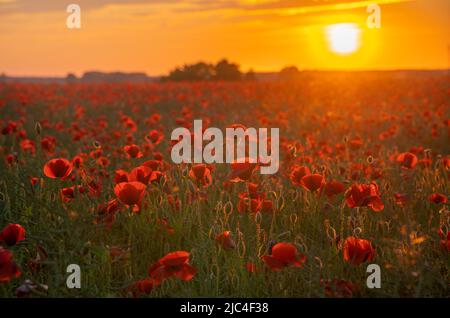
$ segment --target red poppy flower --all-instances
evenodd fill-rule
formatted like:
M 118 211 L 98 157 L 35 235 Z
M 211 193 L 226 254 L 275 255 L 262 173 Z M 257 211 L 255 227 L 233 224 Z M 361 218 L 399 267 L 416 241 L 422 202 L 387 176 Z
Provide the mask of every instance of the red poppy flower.
M 330 197 L 341 193 L 344 192 L 345 188 L 344 184 L 340 183 L 342 182 L 334 181 L 330 181 L 325 184 L 324 191 L 327 196 Z
M 149 278 L 145 278 L 134 283 L 130 286 L 127 288 L 128 292 L 131 292 L 134 298 L 138 298 L 142 295 L 146 295 L 150 294 L 153 288 L 154 284 L 153 280 Z
M 12 253 L 8 250 L 3 248 L 4 247 L 0 247 L 0 283 L 7 283 L 11 281 L 12 279 L 20 277 L 21 273 L 20 269 L 19 268 L 15 262 L 13 261 L 13 257 Z
M 396 193 L 395 195 L 394 193 L 395 203 L 398 205 L 402 207 L 403 207 L 407 204 L 410 199 L 408 194 L 404 193 Z
M 99 205 L 97 209 L 97 216 L 94 222 L 96 224 L 100 223 L 104 223 L 106 228 L 110 229 L 113 224 L 115 220 L 115 214 L 123 207 L 120 202 L 116 199 L 113 199 L 104 204 Z
M 140 210 L 141 203 L 147 186 L 140 182 L 121 182 L 114 187 L 114 192 L 121 202 L 129 206 L 133 206 L 133 207 L 137 206 L 138 210 Z
M 437 193 L 434 193 L 429 196 L 429 201 L 435 204 L 443 204 L 447 202 L 447 197 L 445 195 Z
M 356 137 L 348 141 L 348 145 L 351 150 L 355 151 L 362 147 L 363 143 L 362 139 L 360 137 Z
M 56 145 L 56 138 L 51 136 L 46 136 L 42 138 L 40 144 L 41 142 L 41 148 L 47 152 L 48 153 L 53 153 L 54 150 Z
M 231 232 L 229 231 L 225 231 L 222 233 L 217 235 L 216 238 L 216 242 L 221 245 L 223 249 L 228 250 L 234 249 L 237 246 L 231 236 Z
M 377 184 L 373 182 L 369 184 L 356 184 L 352 185 L 350 189 L 346 192 L 345 199 L 347 204 L 350 208 L 361 207 L 370 207 L 373 211 L 378 212 L 384 210 L 384 205 L 381 200 Z
M 193 165 L 189 173 L 190 178 L 205 187 L 209 186 L 212 182 L 212 179 L 210 170 L 206 164 L 195 164 L 197 165 Z
M 20 141 L 20 146 L 23 151 L 32 154 L 32 155 L 35 154 L 35 146 L 34 142 L 28 139 L 27 139 Z
M 246 270 L 250 273 L 254 273 L 256 271 L 256 267 L 255 264 L 251 262 L 247 262 L 246 265 Z
M 271 250 L 271 254 L 262 256 L 262 259 L 270 269 L 275 271 L 283 269 L 285 267 L 292 265 L 295 267 L 301 267 L 306 260 L 305 255 L 299 253 L 297 249 L 293 244 L 289 243 L 278 243 L 273 246 Z
M 161 161 L 159 160 L 149 160 L 145 162 L 141 165 L 146 166 L 152 169 L 153 171 L 158 170 L 158 169 L 161 165 Z
M 76 186 L 71 186 L 73 187 L 67 187 L 60 190 L 61 199 L 65 202 L 69 202 L 75 198 L 75 192 Z
M 311 174 L 310 170 L 308 167 L 304 166 L 294 166 L 292 170 L 290 175 L 290 179 L 293 184 L 297 186 L 301 186 L 302 185 L 301 180 L 304 176 Z
M 332 279 L 334 280 L 329 280 L 322 282 L 325 286 L 325 295 L 328 297 L 338 298 L 345 297 L 352 297 L 355 293 L 359 291 L 359 286 L 349 281 L 344 280 L 340 279 Z
M 443 251 L 450 253 L 450 231 L 447 230 L 445 234 L 444 231 L 441 227 L 439 230 L 439 235 L 441 239 L 440 241 L 440 245 Z
M 348 237 L 344 243 L 343 254 L 344 260 L 352 265 L 356 266 L 362 263 L 369 262 L 373 260 L 375 256 L 375 251 L 371 244 L 368 240 L 356 238 L 357 237 Z
M 21 225 L 17 224 L 9 224 L 4 228 L 0 234 L 0 241 L 2 241 L 8 245 L 8 246 L 12 246 L 17 244 L 25 239 L 25 230 Z
M 138 167 L 133 169 L 129 175 L 129 181 L 135 181 L 140 182 L 146 185 L 148 185 L 151 180 L 152 173 L 152 169 L 148 167 L 144 166 L 140 166 Z
M 152 130 L 148 135 L 148 139 L 154 144 L 156 145 L 160 143 L 164 137 L 164 134 L 163 134 L 157 130 Z
M 397 157 L 397 162 L 400 163 L 401 167 L 404 169 L 413 169 L 416 165 L 418 163 L 418 159 L 416 155 L 412 153 L 408 152 L 400 154 Z
M 72 163 L 73 167 L 77 168 L 78 169 L 82 167 L 83 163 L 83 158 L 80 156 L 79 155 L 75 156 L 72 160 Z
M 143 156 L 142 152 L 141 152 L 139 147 L 137 145 L 133 144 L 132 145 L 128 145 L 124 147 L 125 152 L 128 154 L 129 158 L 139 158 Z
M 238 163 L 240 162 L 235 162 L 231 163 L 231 172 L 230 177 L 229 177 L 231 182 L 237 182 L 248 181 L 251 177 L 253 173 L 257 166 L 257 164 L 255 163 L 251 163 L 246 160 L 246 162 Z
M 150 179 L 150 182 L 153 183 L 159 184 L 161 181 L 161 180 L 165 175 L 166 174 L 160 171 L 152 171 Z
M 309 175 L 305 175 L 301 180 L 301 185 L 306 189 L 311 192 L 314 192 L 318 190 L 324 185 L 325 181 L 324 177 L 322 175 L 318 174 L 311 174 Z
M 189 264 L 189 252 L 183 251 L 177 251 L 169 253 L 160 259 L 153 266 L 149 268 L 149 275 L 154 281 L 155 285 L 159 285 L 166 279 L 172 277 L 176 277 L 184 281 L 189 281 L 194 277 L 196 273 L 196 269 Z
M 114 182 L 117 184 L 123 182 L 128 182 L 129 180 L 129 176 L 127 172 L 121 169 L 117 170 L 115 172 Z
M 47 177 L 55 179 L 57 178 L 61 179 L 65 179 L 66 178 L 71 174 L 72 170 L 72 164 L 67 160 L 63 158 L 57 158 L 51 160 L 45 164 L 44 169 L 44 173 Z

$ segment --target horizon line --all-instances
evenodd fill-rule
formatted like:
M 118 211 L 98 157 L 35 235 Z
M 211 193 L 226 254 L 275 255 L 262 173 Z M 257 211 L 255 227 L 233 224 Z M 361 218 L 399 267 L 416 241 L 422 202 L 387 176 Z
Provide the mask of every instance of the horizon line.
M 79 75 L 74 72 L 68 72 L 64 75 L 58 74 L 53 75 L 49 74 L 44 75 L 28 74 L 13 74 L 2 71 L 0 71 L 0 77 L 13 78 L 46 78 L 65 79 L 69 74 L 73 74 L 79 79 L 87 73 L 96 72 L 106 74 L 118 73 L 129 74 L 142 74 L 150 78 L 160 78 L 168 75 L 168 73 L 161 75 L 155 75 L 149 74 L 144 71 L 134 71 L 114 70 L 110 71 L 98 70 L 86 70 Z M 306 68 L 304 69 L 298 68 L 300 72 L 384 72 L 407 71 L 427 71 L 431 72 L 436 71 L 450 71 L 450 65 L 449 67 L 439 68 L 416 68 L 412 67 L 402 68 L 403 67 L 395 68 L 371 68 L 351 69 L 329 68 Z M 260 71 L 252 69 L 245 71 L 241 71 L 242 75 L 250 71 L 250 70 L 256 74 L 273 74 L 278 73 L 282 70 L 264 70 Z M 291 67 L 296 65 L 288 65 L 285 67 Z

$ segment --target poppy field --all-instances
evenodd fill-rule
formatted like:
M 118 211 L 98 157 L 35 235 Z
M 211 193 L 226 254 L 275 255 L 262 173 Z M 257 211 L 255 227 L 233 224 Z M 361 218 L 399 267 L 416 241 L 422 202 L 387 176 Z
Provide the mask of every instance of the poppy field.
M 327 73 L 318 72 L 294 81 L 187 82 L 91 84 L 81 83 L 51 84 L 0 83 L 0 297 L 450 297 L 450 216 L 449 203 L 450 151 L 450 115 L 448 73 L 379 72 Z M 280 145 L 279 171 L 272 175 L 261 175 L 258 169 L 259 163 L 175 164 L 171 159 L 171 132 L 180 126 L 191 129 L 196 119 L 202 119 L 204 127 L 279 127 Z M 80 286 L 69 288 L 67 267 L 72 264 L 78 265 L 81 273 Z M 378 264 L 381 283 L 375 288 L 368 288 L 368 264 Z

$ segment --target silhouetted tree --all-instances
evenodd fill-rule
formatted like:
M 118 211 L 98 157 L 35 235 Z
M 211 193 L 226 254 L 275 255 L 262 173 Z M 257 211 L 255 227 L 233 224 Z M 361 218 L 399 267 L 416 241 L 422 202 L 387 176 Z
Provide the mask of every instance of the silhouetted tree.
M 229 81 L 233 81 L 240 80 L 241 78 L 241 72 L 239 71 L 239 67 L 238 65 L 233 63 L 229 63 L 226 59 L 223 59 L 216 64 L 215 69 L 215 79 L 220 80 Z
M 184 81 L 208 80 L 213 78 L 215 74 L 214 66 L 203 62 L 198 63 L 189 65 L 185 65 L 170 72 L 170 74 L 163 80 Z
M 284 80 L 294 80 L 298 79 L 301 73 L 300 72 L 296 66 L 290 66 L 283 68 L 279 73 L 279 79 Z
M 198 81 L 219 80 L 232 81 L 241 79 L 241 73 L 238 65 L 233 63 L 229 63 L 225 58 L 215 65 L 209 64 L 204 62 L 200 62 L 195 64 L 187 64 L 181 67 L 179 67 L 171 71 L 168 76 L 160 78 L 163 81 Z
M 256 80 L 256 76 L 254 71 L 252 70 L 254 69 L 250 69 L 244 76 L 244 80 L 249 81 L 254 81 Z
M 77 80 L 77 78 L 75 74 L 71 73 L 69 73 L 68 75 L 67 73 L 66 80 L 68 82 L 76 82 Z

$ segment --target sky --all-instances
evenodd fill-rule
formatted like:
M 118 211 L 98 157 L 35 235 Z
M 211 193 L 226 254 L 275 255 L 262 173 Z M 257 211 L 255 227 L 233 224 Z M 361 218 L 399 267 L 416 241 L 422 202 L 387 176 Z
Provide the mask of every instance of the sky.
M 90 70 L 109 71 L 144 72 L 150 75 L 164 75 L 175 67 L 200 61 L 215 62 L 223 58 L 238 63 L 243 71 L 277 71 L 286 66 L 295 65 L 300 69 L 311 70 L 420 69 L 444 69 L 450 67 L 450 0 L 388 0 L 370 1 L 314 0 L 128 0 L 0 0 L 0 72 L 12 76 L 64 76 L 68 73 L 74 73 L 79 76 Z M 347 54 L 339 54 L 330 43 L 336 39 L 327 32 L 331 26 L 342 23 L 351 24 L 358 29 L 357 50 Z M 66 25 L 68 14 L 65 9 L 72 3 L 78 4 L 81 9 L 81 29 L 69 29 Z M 377 3 L 381 10 L 380 28 L 369 28 L 366 21 L 369 16 L 367 5 Z

